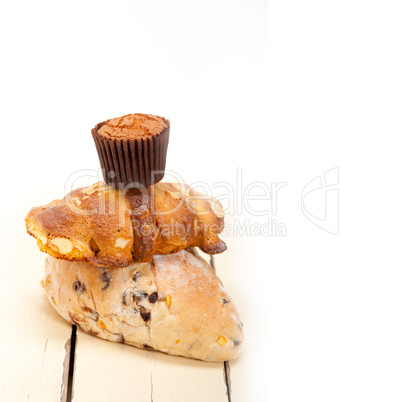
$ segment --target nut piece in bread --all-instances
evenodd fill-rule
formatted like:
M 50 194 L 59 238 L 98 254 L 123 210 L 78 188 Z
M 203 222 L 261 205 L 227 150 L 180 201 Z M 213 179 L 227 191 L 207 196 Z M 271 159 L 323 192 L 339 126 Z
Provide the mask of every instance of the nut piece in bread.
M 110 341 L 121 342 L 141 348 L 152 349 L 171 354 L 208 361 L 225 361 L 235 358 L 239 353 L 243 339 L 242 323 L 232 300 L 211 268 L 192 248 L 170 255 L 154 255 L 152 261 L 147 263 L 134 263 L 126 268 L 110 267 L 98 267 L 87 263 L 59 260 L 49 256 L 46 262 L 44 285 L 47 296 L 55 309 L 66 320 L 77 325 L 87 332 Z

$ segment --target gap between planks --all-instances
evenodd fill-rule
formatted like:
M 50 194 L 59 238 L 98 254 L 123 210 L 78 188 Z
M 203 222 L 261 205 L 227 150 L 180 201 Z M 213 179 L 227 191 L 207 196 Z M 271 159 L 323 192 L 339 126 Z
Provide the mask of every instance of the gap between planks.
M 71 336 L 67 342 L 65 346 L 66 354 L 65 359 L 63 365 L 64 366 L 62 383 L 61 392 L 61 402 L 71 402 L 73 398 L 73 386 L 75 363 L 76 350 L 77 338 L 77 326 L 72 324 L 72 329 Z
M 73 393 L 75 362 L 76 351 L 77 335 L 77 326 L 72 324 L 72 330 L 70 339 L 67 342 L 65 346 L 66 351 L 66 355 L 64 363 L 63 379 L 62 384 L 61 398 L 61 402 L 72 402 L 73 397 Z M 228 361 L 223 362 L 223 374 L 228 402 L 231 402 L 231 389 L 230 366 Z M 215 262 L 213 256 L 210 256 L 210 264 L 213 270 L 216 272 Z M 153 389 L 152 378 L 152 372 L 151 374 L 151 402 L 153 402 L 153 397 L 152 393 Z
M 229 361 L 225 361 L 224 364 L 224 379 L 226 387 L 226 393 L 228 398 L 228 402 L 231 402 L 231 387 L 230 368 Z

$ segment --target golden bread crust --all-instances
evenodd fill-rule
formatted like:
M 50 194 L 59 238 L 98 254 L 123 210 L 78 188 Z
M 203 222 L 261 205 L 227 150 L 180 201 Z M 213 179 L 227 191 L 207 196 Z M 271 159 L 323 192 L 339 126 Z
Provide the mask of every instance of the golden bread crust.
M 206 197 L 186 186 L 170 183 L 159 182 L 142 193 L 138 190 L 119 190 L 100 181 L 92 186 L 75 190 L 68 194 L 61 200 L 56 200 L 44 206 L 32 208 L 25 219 L 28 233 L 37 239 L 37 244 L 41 250 L 58 259 L 88 262 L 100 266 L 128 266 L 134 261 L 151 261 L 153 254 L 170 254 L 178 252 L 188 247 L 199 247 L 208 254 L 216 254 L 226 250 L 226 244 L 217 236 L 223 230 L 224 222 L 222 208 L 219 201 Z

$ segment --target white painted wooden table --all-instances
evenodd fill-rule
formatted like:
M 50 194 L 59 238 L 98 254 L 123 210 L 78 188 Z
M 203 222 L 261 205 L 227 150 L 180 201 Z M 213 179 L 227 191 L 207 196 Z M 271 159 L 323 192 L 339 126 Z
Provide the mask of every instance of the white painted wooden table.
M 1 323 L 0 340 L 1 350 L 0 401 L 69 401 L 82 402 L 95 401 L 99 402 L 124 401 L 207 401 L 231 401 L 229 364 L 225 363 L 208 363 L 135 348 L 127 345 L 109 342 L 90 335 L 63 320 L 50 305 L 40 284 L 43 274 L 45 254 L 39 252 L 33 239 L 24 234 L 23 221 L 20 221 L 22 228 L 16 228 L 14 234 L 18 241 L 9 243 L 7 251 L 2 258 L 1 303 Z

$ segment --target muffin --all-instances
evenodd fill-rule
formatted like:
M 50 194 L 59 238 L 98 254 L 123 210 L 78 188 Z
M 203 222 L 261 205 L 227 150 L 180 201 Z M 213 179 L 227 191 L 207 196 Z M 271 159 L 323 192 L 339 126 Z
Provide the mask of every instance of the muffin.
M 104 179 L 107 184 L 118 187 L 135 187 L 142 186 L 147 187 L 161 181 L 164 175 L 169 138 L 170 124 L 169 120 L 155 115 L 135 113 L 108 120 L 98 124 L 92 129 L 92 135 L 94 139 L 100 161 Z

